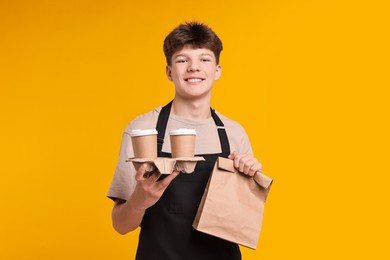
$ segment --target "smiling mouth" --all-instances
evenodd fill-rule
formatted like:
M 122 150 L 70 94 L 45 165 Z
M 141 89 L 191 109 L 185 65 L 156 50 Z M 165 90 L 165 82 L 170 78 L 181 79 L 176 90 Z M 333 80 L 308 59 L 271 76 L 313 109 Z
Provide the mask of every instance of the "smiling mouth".
M 205 79 L 199 78 L 189 78 L 184 80 L 187 82 L 194 83 L 195 83 L 203 81 Z

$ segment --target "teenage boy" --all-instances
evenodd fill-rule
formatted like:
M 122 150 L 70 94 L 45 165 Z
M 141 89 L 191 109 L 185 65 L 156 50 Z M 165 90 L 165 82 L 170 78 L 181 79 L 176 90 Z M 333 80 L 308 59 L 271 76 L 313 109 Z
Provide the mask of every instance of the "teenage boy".
M 115 201 L 112 213 L 113 226 L 118 233 L 125 234 L 141 226 L 136 258 L 149 260 L 164 259 L 174 260 L 195 259 L 207 260 L 232 259 L 242 259 L 238 245 L 197 231 L 192 226 L 201 198 L 214 164 L 218 156 L 227 157 L 234 160 L 235 167 L 244 174 L 252 176 L 263 167 L 253 155 L 249 139 L 243 128 L 237 123 L 210 108 L 211 94 L 214 82 L 220 78 L 222 69 L 219 63 L 219 57 L 222 50 L 222 43 L 216 34 L 207 25 L 195 22 L 178 25 L 164 40 L 164 53 L 167 61 L 166 72 L 168 78 L 175 86 L 174 100 L 164 107 L 159 107 L 134 119 L 124 131 L 119 159 L 112 183 L 107 196 Z M 158 145 L 158 157 L 170 157 L 170 142 L 168 132 L 173 129 L 184 128 L 196 129 L 196 140 L 195 155 L 204 157 L 205 161 L 198 162 L 194 172 L 190 174 L 181 174 L 177 172 L 161 177 L 159 172 L 149 177 L 144 177 L 146 165 L 142 165 L 137 172 L 130 163 L 124 161 L 133 156 L 130 132 L 134 129 L 149 129 L 156 128 L 160 138 L 164 140 L 162 145 Z

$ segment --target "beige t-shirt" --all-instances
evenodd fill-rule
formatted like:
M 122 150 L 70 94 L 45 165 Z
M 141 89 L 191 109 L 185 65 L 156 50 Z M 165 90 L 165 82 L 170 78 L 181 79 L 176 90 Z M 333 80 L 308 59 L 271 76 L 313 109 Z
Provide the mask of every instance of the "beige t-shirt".
M 127 159 L 133 157 L 133 150 L 131 141 L 130 132 L 135 129 L 151 129 L 156 127 L 157 120 L 162 107 L 160 106 L 155 109 L 145 114 L 141 115 L 136 118 L 128 125 L 123 133 L 118 162 L 111 185 L 108 192 L 107 196 L 112 199 L 118 198 L 126 201 L 134 190 L 136 184 L 135 177 L 136 172 L 134 167 L 131 162 L 126 162 Z M 171 153 L 169 133 L 172 129 L 183 128 L 195 129 L 197 134 L 196 137 L 195 154 L 210 154 L 221 153 L 221 149 L 220 142 L 216 125 L 212 117 L 204 120 L 191 120 L 175 115 L 171 113 L 167 125 L 162 152 Z M 230 146 L 230 151 L 232 152 L 253 154 L 249 139 L 243 127 L 236 122 L 222 115 L 216 110 L 217 114 L 223 123 L 224 123 Z

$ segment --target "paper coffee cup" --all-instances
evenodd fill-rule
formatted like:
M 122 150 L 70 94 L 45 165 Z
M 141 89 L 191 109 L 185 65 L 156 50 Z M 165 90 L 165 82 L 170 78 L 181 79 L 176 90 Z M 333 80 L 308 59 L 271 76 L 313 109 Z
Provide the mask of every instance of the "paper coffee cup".
M 135 129 L 130 133 L 133 147 L 134 155 L 135 158 L 157 158 L 157 135 L 158 133 L 156 129 L 149 129 L 143 130 L 139 129 Z
M 195 145 L 196 133 L 195 129 L 188 129 L 180 128 L 182 129 L 177 129 L 170 131 L 171 152 L 173 158 L 182 157 L 194 157 L 195 151 Z

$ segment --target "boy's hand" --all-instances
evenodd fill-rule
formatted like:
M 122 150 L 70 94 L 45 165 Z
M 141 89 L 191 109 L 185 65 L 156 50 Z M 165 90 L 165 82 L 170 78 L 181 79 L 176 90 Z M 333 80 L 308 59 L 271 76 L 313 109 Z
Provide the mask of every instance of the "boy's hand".
M 235 151 L 231 154 L 230 154 L 228 158 L 233 160 L 234 162 L 234 167 L 240 172 L 244 174 L 252 177 L 254 176 L 256 172 L 261 172 L 262 170 L 262 165 L 256 158 L 249 154 L 237 154 Z
M 146 171 L 146 164 L 142 164 L 139 168 L 136 174 L 135 178 L 137 182 L 136 186 L 131 198 L 132 203 L 136 209 L 140 211 L 145 210 L 155 204 L 161 197 L 163 193 L 173 179 L 181 172 L 175 171 L 170 174 L 161 180 L 157 181 L 161 174 L 159 171 L 154 172 L 148 176 L 145 175 Z

